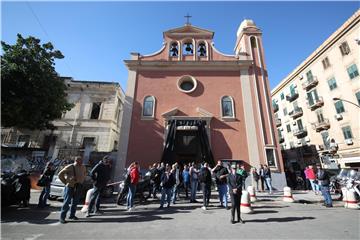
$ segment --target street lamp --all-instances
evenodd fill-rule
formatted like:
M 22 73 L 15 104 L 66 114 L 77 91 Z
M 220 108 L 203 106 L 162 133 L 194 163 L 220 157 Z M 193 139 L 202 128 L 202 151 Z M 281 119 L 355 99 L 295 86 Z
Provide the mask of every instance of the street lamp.
M 360 108 L 360 106 L 350 101 L 335 97 L 334 96 L 333 100 L 336 101 L 340 100 L 351 104 L 356 106 L 356 107 Z

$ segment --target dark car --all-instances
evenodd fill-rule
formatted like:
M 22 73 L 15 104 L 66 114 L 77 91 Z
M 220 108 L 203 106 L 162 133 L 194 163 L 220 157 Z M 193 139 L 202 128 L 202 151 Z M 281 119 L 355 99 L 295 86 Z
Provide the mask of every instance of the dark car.
M 58 176 L 58 173 L 66 166 L 60 166 L 56 171 L 53 178 L 52 182 L 51 182 L 49 199 L 54 200 L 58 198 L 63 198 L 65 186 L 61 181 Z M 93 182 L 90 176 L 90 172 L 92 168 L 90 165 L 85 165 L 86 167 L 87 175 L 84 181 L 81 196 L 83 200 L 86 196 L 87 191 L 93 187 Z M 107 186 L 101 194 L 101 196 L 106 197 L 110 197 L 112 196 L 114 191 L 114 187 L 112 186 Z

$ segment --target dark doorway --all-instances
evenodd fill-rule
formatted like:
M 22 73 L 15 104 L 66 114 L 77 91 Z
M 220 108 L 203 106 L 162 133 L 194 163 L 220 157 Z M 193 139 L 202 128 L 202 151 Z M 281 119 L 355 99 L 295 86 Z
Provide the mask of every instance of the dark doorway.
M 206 129 L 206 121 L 202 120 L 169 120 L 168 124 L 169 124 L 165 145 L 162 157 L 162 162 L 166 163 L 171 164 L 178 162 L 182 164 L 193 162 L 200 163 L 204 162 L 208 162 L 212 167 L 214 164 L 214 160 L 209 143 L 207 134 Z

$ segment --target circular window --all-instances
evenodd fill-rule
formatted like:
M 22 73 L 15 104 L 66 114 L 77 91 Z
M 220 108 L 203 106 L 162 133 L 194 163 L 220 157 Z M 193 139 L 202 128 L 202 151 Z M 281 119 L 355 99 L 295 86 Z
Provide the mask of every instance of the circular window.
M 180 91 L 185 93 L 189 93 L 193 92 L 196 88 L 197 86 L 197 82 L 195 78 L 191 76 L 184 76 L 180 78 L 177 83 L 177 86 Z

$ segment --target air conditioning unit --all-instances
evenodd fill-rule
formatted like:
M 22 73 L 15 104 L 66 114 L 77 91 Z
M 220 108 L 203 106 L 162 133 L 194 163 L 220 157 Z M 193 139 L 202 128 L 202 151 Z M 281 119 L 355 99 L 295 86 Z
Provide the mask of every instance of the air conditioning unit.
M 307 136 L 306 138 L 305 136 L 305 141 L 308 142 L 310 142 L 310 138 Z
M 342 120 L 343 118 L 344 117 L 340 114 L 336 114 L 335 117 L 338 121 Z
M 352 145 L 353 143 L 352 139 L 346 139 L 345 142 L 347 145 Z

